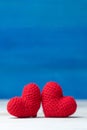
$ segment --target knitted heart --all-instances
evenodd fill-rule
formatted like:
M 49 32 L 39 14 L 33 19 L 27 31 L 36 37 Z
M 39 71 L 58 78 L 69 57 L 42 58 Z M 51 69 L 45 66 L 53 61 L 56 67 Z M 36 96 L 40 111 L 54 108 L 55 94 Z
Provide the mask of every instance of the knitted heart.
M 37 113 L 37 112 L 40 107 L 41 98 L 40 91 L 37 85 L 33 83 L 29 83 L 31 84 L 27 84 L 24 88 L 23 93 L 22 91 L 22 96 L 20 97 L 15 97 L 11 99 L 10 100 L 7 105 L 7 109 L 10 114 L 17 117 L 21 118 L 28 117 L 36 117 Z
M 46 117 L 67 117 L 71 115 L 76 111 L 77 105 L 73 97 L 67 96 L 63 96 L 62 89 L 59 84 L 58 84 L 55 82 L 48 82 L 44 87 L 42 93 L 42 105 L 45 116 Z

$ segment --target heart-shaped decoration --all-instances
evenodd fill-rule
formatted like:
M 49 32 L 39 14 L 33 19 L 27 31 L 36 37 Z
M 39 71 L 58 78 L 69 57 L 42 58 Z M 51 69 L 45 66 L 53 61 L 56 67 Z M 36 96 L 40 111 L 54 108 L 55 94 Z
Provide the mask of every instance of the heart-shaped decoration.
M 36 117 L 37 115 L 37 113 L 40 107 L 41 100 L 41 96 L 39 87 L 35 84 L 33 83 L 29 83 L 31 84 L 27 84 L 24 88 L 23 93 L 22 91 L 22 96 L 20 97 L 15 97 L 11 99 L 10 100 L 7 105 L 7 111 L 12 115 L 20 118 L 31 117 Z
M 76 110 L 77 106 L 76 102 L 73 97 L 69 96 L 63 96 L 62 89 L 58 83 L 54 82 L 48 82 L 44 87 L 42 93 L 42 101 L 43 111 L 45 115 L 45 117 L 67 117 L 73 114 Z

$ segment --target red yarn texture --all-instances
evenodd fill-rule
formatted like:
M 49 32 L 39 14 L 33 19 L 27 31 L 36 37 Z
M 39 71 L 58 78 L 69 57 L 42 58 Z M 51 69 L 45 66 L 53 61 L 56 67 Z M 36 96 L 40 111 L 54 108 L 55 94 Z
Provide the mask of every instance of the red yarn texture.
M 60 86 L 60 85 L 55 82 L 48 82 L 44 87 L 42 93 L 42 104 L 45 117 L 67 117 L 73 114 L 76 110 L 77 106 L 76 102 L 73 97 L 69 96 L 63 96 L 62 89 Z
M 24 87 L 23 93 L 22 91 L 22 96 L 20 97 L 15 97 L 11 99 L 10 100 L 7 105 L 7 109 L 10 114 L 17 117 L 21 118 L 30 117 L 36 117 L 37 115 L 38 109 L 39 111 L 41 101 L 41 97 L 40 90 L 36 84 L 32 83 L 29 84 Z

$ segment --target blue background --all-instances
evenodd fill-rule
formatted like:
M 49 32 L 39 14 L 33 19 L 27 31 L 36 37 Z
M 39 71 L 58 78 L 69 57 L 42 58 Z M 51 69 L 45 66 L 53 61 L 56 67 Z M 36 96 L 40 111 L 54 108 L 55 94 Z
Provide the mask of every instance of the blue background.
M 83 99 L 87 98 L 87 0 L 29 0 L 0 0 L 0 98 L 10 98 L 17 95 L 20 96 L 24 85 L 30 82 L 36 82 L 39 86 L 41 90 L 47 81 L 57 81 L 62 87 L 65 95 L 71 95 L 78 99 Z

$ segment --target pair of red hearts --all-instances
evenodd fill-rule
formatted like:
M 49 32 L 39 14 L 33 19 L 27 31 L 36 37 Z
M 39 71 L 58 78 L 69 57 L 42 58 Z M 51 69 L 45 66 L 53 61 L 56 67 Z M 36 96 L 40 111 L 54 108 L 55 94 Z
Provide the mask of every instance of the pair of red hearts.
M 37 115 L 37 113 L 40 107 L 41 101 L 42 103 L 43 110 L 45 117 L 67 117 L 73 114 L 76 110 L 77 106 L 76 102 L 73 97 L 67 96 L 63 96 L 62 89 L 58 83 L 54 82 L 48 82 L 44 87 L 42 91 L 42 95 L 40 92 L 40 91 L 39 87 L 36 84 L 32 83 L 29 84 L 25 86 L 21 97 L 15 97 L 11 99 L 10 100 L 7 105 L 7 109 L 10 114 L 17 117 L 21 118 L 28 117 L 36 117 Z

